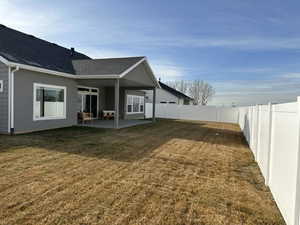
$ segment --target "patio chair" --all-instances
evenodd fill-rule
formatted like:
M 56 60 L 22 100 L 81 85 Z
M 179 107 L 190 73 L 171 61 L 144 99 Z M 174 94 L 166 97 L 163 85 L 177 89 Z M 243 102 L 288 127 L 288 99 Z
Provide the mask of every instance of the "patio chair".
M 91 113 L 82 112 L 78 113 L 78 120 L 82 122 L 83 123 L 85 123 L 87 121 L 91 121 L 92 119 L 92 113 Z

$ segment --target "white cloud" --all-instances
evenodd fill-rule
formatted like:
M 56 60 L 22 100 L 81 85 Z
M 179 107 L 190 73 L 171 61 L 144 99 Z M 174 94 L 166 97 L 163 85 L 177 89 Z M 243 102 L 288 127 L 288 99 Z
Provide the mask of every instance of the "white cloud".
M 182 79 L 184 75 L 184 72 L 178 67 L 173 66 L 169 66 L 157 64 L 152 64 L 153 69 L 155 74 L 157 78 L 161 78 L 163 80 L 161 81 L 166 81 Z
M 32 8 L 26 7 L 26 4 L 22 4 L 22 7 L 20 7 L 20 3 L 12 0 L 1 0 L 0 5 L 0 19 L 1 23 L 9 27 L 26 32 L 27 33 L 44 36 L 48 33 L 58 32 L 58 26 L 53 26 L 53 24 L 57 24 L 60 18 L 58 14 L 48 12 L 44 10 L 43 11 Z
M 277 79 L 269 80 L 239 80 L 225 81 L 211 82 L 216 89 L 216 95 L 212 99 L 209 104 L 214 105 L 231 105 L 233 102 L 238 105 L 242 105 L 265 104 L 271 102 L 281 103 L 284 102 L 295 101 L 297 96 L 300 96 L 300 82 L 295 82 L 294 80 L 278 77 Z
M 296 79 L 300 78 L 300 73 L 287 73 L 279 76 L 282 78 L 292 79 Z
M 163 82 L 164 81 L 168 81 L 175 80 L 185 79 L 184 77 L 186 73 L 186 72 L 185 68 L 179 66 L 174 62 L 170 59 L 166 58 L 155 58 L 155 60 L 150 60 L 150 64 L 153 69 L 154 73 L 155 74 L 157 78 L 161 78 Z
M 161 42 L 158 41 L 155 43 L 160 44 L 165 43 L 163 44 L 167 46 L 186 47 L 190 47 L 203 48 L 207 47 L 220 48 L 220 47 L 225 48 L 231 48 L 249 50 L 256 50 L 261 49 L 265 50 L 280 49 L 300 49 L 300 38 L 282 38 L 250 37 L 230 37 L 216 38 L 212 37 L 208 38 L 201 38 L 179 37 L 171 38 L 166 38 L 165 40 L 161 40 Z
M 199 37 L 185 36 L 181 34 L 175 34 L 171 36 L 166 32 L 157 32 L 152 35 L 148 34 L 155 29 L 149 25 L 139 22 L 129 25 L 116 20 L 106 20 L 92 21 L 79 19 L 78 17 L 72 17 L 68 11 L 64 11 L 58 7 L 54 9 L 38 8 L 38 6 L 32 4 L 28 6 L 14 0 L 0 0 L 0 20 L 3 24 L 25 32 L 40 36 L 45 38 L 49 35 L 71 32 L 75 32 L 81 35 L 84 33 L 84 37 L 87 43 L 87 47 L 100 43 L 105 46 L 110 45 L 118 45 L 129 46 L 133 45 L 137 48 L 140 47 L 146 49 L 157 47 L 177 47 L 200 48 L 229 48 L 245 50 L 262 50 L 285 49 L 300 49 L 300 38 L 279 38 L 260 36 L 255 36 L 251 37 L 247 36 L 205 37 L 206 38 Z M 101 35 L 94 34 L 101 31 Z M 116 55 L 114 52 L 108 55 Z
M 121 51 L 113 49 L 103 48 L 82 48 L 78 50 L 84 53 L 93 58 L 114 58 L 125 57 L 140 56 L 139 54 L 135 54 L 134 52 Z

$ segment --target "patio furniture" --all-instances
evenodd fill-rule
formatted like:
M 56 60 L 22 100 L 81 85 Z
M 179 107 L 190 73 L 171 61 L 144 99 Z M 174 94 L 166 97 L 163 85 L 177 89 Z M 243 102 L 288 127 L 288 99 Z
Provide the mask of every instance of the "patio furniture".
M 78 120 L 82 122 L 83 123 L 87 121 L 91 121 L 93 116 L 92 113 L 81 112 L 79 113 L 78 114 Z
M 110 119 L 108 120 L 113 119 L 114 119 L 115 111 L 111 110 L 103 110 L 103 119 L 105 120 L 106 119 Z

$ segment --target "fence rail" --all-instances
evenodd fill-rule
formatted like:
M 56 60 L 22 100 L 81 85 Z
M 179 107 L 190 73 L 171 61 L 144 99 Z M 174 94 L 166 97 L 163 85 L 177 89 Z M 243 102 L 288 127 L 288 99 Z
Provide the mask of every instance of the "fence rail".
M 296 102 L 281 104 L 256 105 L 256 106 L 232 108 L 228 107 L 196 106 L 175 105 L 163 104 L 156 104 L 156 117 L 163 118 L 224 122 L 237 123 L 240 127 L 259 166 L 262 174 L 265 179 L 265 184 L 269 186 L 275 200 L 287 224 L 288 225 L 300 225 L 299 219 L 300 211 L 300 138 L 300 96 Z M 152 104 L 146 104 L 146 117 L 152 117 Z

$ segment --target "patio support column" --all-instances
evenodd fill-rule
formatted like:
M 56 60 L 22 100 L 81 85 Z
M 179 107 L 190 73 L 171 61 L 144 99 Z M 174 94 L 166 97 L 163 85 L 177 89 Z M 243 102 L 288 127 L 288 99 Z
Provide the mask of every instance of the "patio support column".
M 116 79 L 115 82 L 115 109 L 114 122 L 114 126 L 117 130 L 119 127 L 119 79 Z
M 152 110 L 153 108 L 152 117 L 152 122 L 155 122 L 156 120 L 155 116 L 156 106 L 156 88 L 154 88 L 153 91 L 153 105 Z

